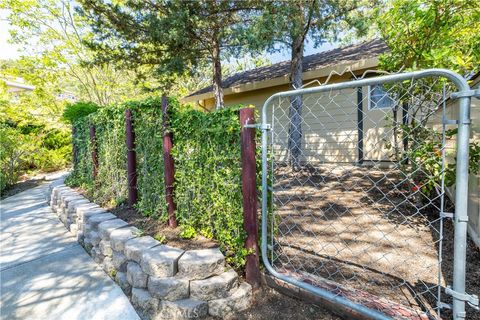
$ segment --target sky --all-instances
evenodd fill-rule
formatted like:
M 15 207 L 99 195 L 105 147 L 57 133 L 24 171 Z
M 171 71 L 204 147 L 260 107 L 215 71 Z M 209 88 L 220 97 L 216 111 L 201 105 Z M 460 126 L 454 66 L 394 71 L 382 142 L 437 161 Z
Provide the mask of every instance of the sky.
M 20 48 L 6 42 L 10 39 L 9 28 L 10 27 L 8 22 L 6 19 L 7 14 L 4 10 L 0 10 L 0 59 L 14 59 L 19 57 L 18 49 Z

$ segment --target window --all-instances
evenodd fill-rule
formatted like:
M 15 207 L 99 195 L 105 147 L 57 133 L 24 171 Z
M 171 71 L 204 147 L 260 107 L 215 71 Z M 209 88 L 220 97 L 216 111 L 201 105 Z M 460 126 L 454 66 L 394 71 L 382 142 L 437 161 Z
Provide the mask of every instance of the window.
M 382 85 L 374 85 L 368 87 L 369 101 L 368 108 L 369 110 L 380 109 L 389 109 L 394 107 L 395 101 L 388 93 L 383 87 Z

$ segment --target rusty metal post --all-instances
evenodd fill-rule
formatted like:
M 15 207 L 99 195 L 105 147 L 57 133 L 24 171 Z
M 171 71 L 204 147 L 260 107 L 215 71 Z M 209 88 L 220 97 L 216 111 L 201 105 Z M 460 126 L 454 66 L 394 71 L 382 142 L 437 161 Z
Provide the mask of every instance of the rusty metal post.
M 132 113 L 130 109 L 126 109 L 125 112 L 126 143 L 127 151 L 127 170 L 128 192 L 128 203 L 131 208 L 137 201 L 137 182 L 136 163 L 135 140 L 135 135 L 133 126 Z
M 242 188 L 243 200 L 244 227 L 247 233 L 247 237 L 245 243 L 245 248 L 250 252 L 246 258 L 246 281 L 255 288 L 260 286 L 259 252 L 258 243 L 258 228 L 257 205 L 256 174 L 256 163 L 255 154 L 256 150 L 255 137 L 255 128 L 245 128 L 246 124 L 255 124 L 254 113 L 254 108 L 242 108 L 240 111 L 241 137 Z
M 169 226 L 173 228 L 177 227 L 177 222 L 175 214 L 175 209 L 176 209 L 173 197 L 174 187 L 174 160 L 171 154 L 171 150 L 173 146 L 173 135 L 169 129 L 168 108 L 168 100 L 166 96 L 162 96 L 162 106 L 163 138 L 164 171 L 165 177 L 165 193 L 167 205 L 168 218 L 168 222 Z
M 98 170 L 98 158 L 97 154 L 96 137 L 96 131 L 95 127 L 92 123 L 90 126 L 90 134 L 91 152 L 93 168 L 93 180 L 95 180 L 97 176 Z

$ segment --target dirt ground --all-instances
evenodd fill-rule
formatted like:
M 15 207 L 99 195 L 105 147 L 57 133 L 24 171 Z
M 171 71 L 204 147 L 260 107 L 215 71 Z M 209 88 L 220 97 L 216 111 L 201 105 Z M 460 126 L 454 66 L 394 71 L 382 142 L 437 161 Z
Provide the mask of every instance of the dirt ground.
M 273 262 L 274 266 L 296 272 L 307 272 L 336 282 L 344 286 L 362 290 L 438 317 L 436 302 L 437 291 L 452 283 L 453 237 L 453 225 L 449 219 L 444 219 L 442 232 L 439 215 L 440 197 L 433 193 L 428 201 L 412 194 L 411 184 L 405 182 L 398 172 L 391 169 L 374 170 L 351 166 L 324 166 L 305 168 L 298 172 L 292 172 L 284 167 L 276 167 L 274 189 L 275 227 Z M 467 287 L 469 293 L 479 294 L 480 288 L 480 253 L 473 243 L 469 242 Z M 442 265 L 441 271 L 438 262 L 441 234 L 443 234 Z M 469 319 L 479 319 L 479 312 L 470 312 Z M 450 312 L 441 310 L 441 317 L 448 317 Z M 442 301 L 450 303 L 450 297 L 443 295 Z M 452 212 L 448 202 L 445 212 Z
M 329 311 L 319 306 L 318 306 L 293 298 L 287 296 L 277 292 L 273 289 L 265 288 L 255 293 L 254 298 L 254 304 L 242 314 L 236 316 L 232 319 L 245 320 L 269 320 L 273 319 L 280 320 L 292 320 L 333 319 L 341 319 Z
M 144 234 L 158 239 L 160 235 L 164 237 L 164 244 L 168 244 L 184 250 L 211 248 L 218 247 L 218 244 L 213 240 L 203 237 L 199 235 L 193 239 L 184 239 L 180 237 L 180 228 L 171 229 L 166 223 L 160 222 L 154 218 L 142 216 L 136 209 L 129 208 L 126 206 L 121 206 L 108 209 L 119 218 L 125 221 L 143 231 Z

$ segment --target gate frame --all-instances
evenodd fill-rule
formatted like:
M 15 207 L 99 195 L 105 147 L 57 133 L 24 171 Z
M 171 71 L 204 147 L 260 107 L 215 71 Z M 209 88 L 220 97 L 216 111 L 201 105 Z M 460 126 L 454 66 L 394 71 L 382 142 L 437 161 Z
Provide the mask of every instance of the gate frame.
M 268 272 L 277 278 L 321 297 L 332 302 L 353 310 L 364 316 L 374 319 L 391 319 L 384 314 L 356 303 L 325 290 L 276 272 L 268 260 L 267 247 L 268 175 L 268 132 L 271 128 L 267 118 L 267 110 L 274 98 L 286 97 L 351 88 L 363 87 L 368 85 L 389 83 L 431 77 L 443 77 L 451 81 L 459 92 L 452 93 L 451 98 L 459 100 L 458 120 L 454 120 L 458 127 L 456 150 L 457 161 L 456 166 L 456 178 L 454 228 L 454 256 L 453 289 L 446 288 L 445 293 L 451 295 L 453 299 L 453 319 L 462 319 L 466 318 L 465 302 L 478 305 L 478 298 L 465 292 L 466 255 L 468 212 L 468 175 L 470 124 L 470 107 L 471 97 L 480 95 L 478 91 L 471 90 L 465 78 L 452 71 L 444 69 L 430 69 L 426 70 L 395 74 L 313 87 L 286 91 L 277 93 L 269 97 L 265 102 L 262 109 L 261 125 L 256 127 L 262 131 L 262 204 L 261 247 L 262 260 Z

